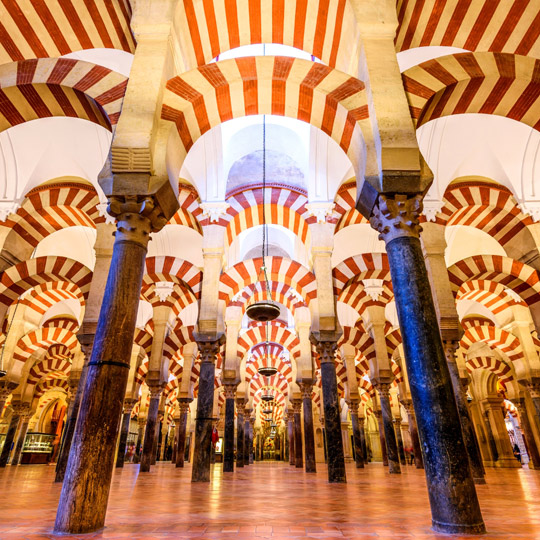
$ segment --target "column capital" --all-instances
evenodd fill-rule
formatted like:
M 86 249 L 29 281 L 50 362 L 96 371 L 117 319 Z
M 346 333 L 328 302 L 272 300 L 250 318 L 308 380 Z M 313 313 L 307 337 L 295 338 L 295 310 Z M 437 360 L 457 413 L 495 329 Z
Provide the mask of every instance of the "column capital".
M 13 409 L 13 413 L 18 416 L 25 417 L 29 416 L 31 412 L 31 407 L 29 403 L 17 401 L 13 401 L 11 405 Z
M 225 337 L 223 334 L 215 338 L 209 338 L 206 336 L 196 333 L 195 340 L 197 344 L 201 357 L 201 362 L 208 362 L 215 363 L 216 356 L 219 352 L 220 346 L 225 342 Z
M 540 398 L 540 383 L 536 382 L 528 382 L 527 385 L 527 391 L 528 389 L 530 395 L 532 399 Z
M 320 340 L 313 334 L 311 334 L 310 339 L 315 346 L 320 358 L 321 363 L 329 362 L 333 363 L 335 359 L 335 355 L 337 348 L 337 340 L 330 340 L 326 341 Z
M 293 413 L 295 414 L 299 414 L 301 411 L 302 405 L 302 401 L 299 399 L 293 399 L 292 402 Z
M 293 422 L 294 420 L 294 411 L 290 409 L 288 409 L 286 414 L 287 416 L 287 422 Z
M 423 209 L 422 202 L 422 196 L 418 194 L 414 195 L 396 194 L 391 197 L 380 193 L 378 200 L 373 209 L 370 219 L 370 223 L 373 228 L 379 232 L 379 239 L 387 243 L 397 238 L 404 237 L 410 237 L 419 238 L 421 227 L 419 223 L 419 219 Z
M 298 383 L 302 394 L 302 399 L 311 399 L 312 392 L 313 388 L 313 381 L 309 380 L 304 380 Z
M 243 417 L 245 410 L 245 400 L 242 398 L 238 398 L 237 397 L 236 402 L 237 415 L 242 415 Z
M 94 342 L 95 336 L 95 332 L 90 333 L 84 332 L 86 333 L 78 333 L 77 336 L 78 341 L 79 341 L 82 353 L 84 354 L 85 362 L 89 362 Z M 95 331 L 95 328 L 92 329 Z
M 225 399 L 235 399 L 236 394 L 237 384 L 236 382 L 225 382 L 223 386 L 224 386 L 224 389 Z
M 447 362 L 456 363 L 456 357 L 457 351 L 459 347 L 459 341 L 455 340 L 448 340 L 444 339 L 443 342 L 443 347 Z
M 159 397 L 163 391 L 166 385 L 167 384 L 159 381 L 151 380 L 147 379 L 146 383 L 147 383 L 149 389 L 149 393 L 151 398 L 155 397 Z
M 357 400 L 348 400 L 347 403 L 351 415 L 358 415 L 359 405 L 359 401 Z
M 381 397 L 389 399 L 390 395 L 390 388 L 391 382 L 378 380 L 377 382 L 373 380 L 372 383 L 373 385 L 377 390 L 380 396 Z
M 183 414 L 188 412 L 190 407 L 190 403 L 194 400 L 191 398 L 178 398 L 179 410 L 179 414 Z
M 393 419 L 394 424 L 399 428 L 401 425 L 402 421 L 401 417 L 397 417 Z
M 133 409 L 137 402 L 137 400 L 132 398 L 126 398 L 128 399 L 124 399 L 123 408 L 123 413 L 125 414 L 130 413 Z
M 7 399 L 12 393 L 14 389 L 18 386 L 17 383 L 9 381 L 1 381 L 0 384 L 0 400 L 7 400 Z

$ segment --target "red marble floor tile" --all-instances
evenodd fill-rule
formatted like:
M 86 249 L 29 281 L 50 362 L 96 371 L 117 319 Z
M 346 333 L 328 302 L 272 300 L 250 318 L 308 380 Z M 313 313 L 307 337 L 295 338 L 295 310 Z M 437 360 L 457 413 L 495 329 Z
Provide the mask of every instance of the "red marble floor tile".
M 150 473 L 139 475 L 137 466 L 129 465 L 114 474 L 105 530 L 88 535 L 54 536 L 52 530 L 61 486 L 53 483 L 54 468 L 46 466 L 9 467 L 0 471 L 0 540 L 86 539 L 135 540 L 183 539 L 212 540 L 300 539 L 341 540 L 464 540 L 472 537 L 448 536 L 434 533 L 430 527 L 430 512 L 423 472 L 407 466 L 400 477 L 391 477 L 379 464 L 370 464 L 364 470 L 347 466 L 347 485 L 327 484 L 325 467 L 320 466 L 317 474 L 306 475 L 303 471 L 279 463 L 260 463 L 224 476 L 219 465 L 214 466 L 210 484 L 192 484 L 190 467 L 180 470 L 169 464 L 158 464 Z M 488 470 L 488 484 L 477 489 L 488 532 L 481 540 L 540 540 L 540 471 L 520 470 Z

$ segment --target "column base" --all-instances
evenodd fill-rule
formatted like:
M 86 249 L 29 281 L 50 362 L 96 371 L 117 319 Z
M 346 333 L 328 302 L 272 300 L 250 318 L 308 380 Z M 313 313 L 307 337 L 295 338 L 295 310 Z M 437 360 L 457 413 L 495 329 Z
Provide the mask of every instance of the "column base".
M 499 468 L 521 468 L 522 464 L 512 457 L 513 458 L 500 458 L 494 463 L 494 467 Z
M 446 523 L 442 523 L 432 520 L 432 527 L 435 532 L 450 534 L 485 534 L 486 532 L 485 526 L 483 522 L 477 524 L 469 525 L 465 525 Z

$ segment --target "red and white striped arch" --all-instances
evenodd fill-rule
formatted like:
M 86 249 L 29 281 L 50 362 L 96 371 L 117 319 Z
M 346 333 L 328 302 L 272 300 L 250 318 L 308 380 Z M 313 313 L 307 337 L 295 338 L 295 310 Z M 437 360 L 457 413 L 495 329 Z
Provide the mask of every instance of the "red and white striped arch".
M 53 357 L 47 356 L 45 359 L 35 364 L 31 369 L 28 375 L 27 382 L 28 385 L 35 385 L 39 383 L 39 381 L 47 377 L 51 374 L 61 374 L 62 377 L 66 378 L 68 377 L 71 369 L 71 358 L 61 357 Z M 56 378 L 62 378 L 60 377 L 53 377 Z
M 196 266 L 189 262 L 182 259 L 169 256 L 155 256 L 146 258 L 145 271 L 143 278 L 143 289 L 147 288 L 160 281 L 182 284 L 186 284 L 194 294 L 197 299 L 200 295 L 202 279 L 202 273 Z
M 287 379 L 288 383 L 292 383 L 292 368 L 291 363 L 284 360 L 282 356 L 270 353 L 268 356 L 269 363 L 277 369 L 279 374 Z M 258 369 L 265 363 L 263 358 L 257 355 L 253 360 L 247 363 L 245 372 L 247 381 L 256 378 L 263 377 L 258 373 Z
M 456 47 L 472 51 L 486 51 L 505 52 L 540 57 L 540 7 L 535 1 L 513 1 L 505 2 L 489 0 L 483 0 L 472 2 L 468 0 L 424 0 L 420 2 L 412 0 L 398 0 L 397 9 L 399 24 L 396 36 L 396 50 L 401 51 L 417 47 L 438 46 Z
M 505 310 L 510 308 L 514 305 L 528 306 L 524 301 L 517 301 L 505 292 L 505 287 L 499 283 L 493 281 L 481 280 L 471 280 L 462 284 L 456 296 L 456 301 L 465 300 L 469 300 L 477 302 L 483 305 L 495 315 L 500 313 Z
M 353 278 L 357 281 L 368 279 L 380 279 L 390 281 L 390 271 L 388 261 L 386 254 L 378 253 L 370 253 L 368 254 L 363 254 L 348 258 L 335 267 L 333 271 L 334 294 L 339 295 L 344 288 Z
M 386 344 L 387 348 L 388 356 L 392 358 L 397 348 L 401 345 L 402 341 L 401 333 L 399 328 L 395 328 L 390 332 L 385 335 Z
M 531 267 L 513 259 L 497 255 L 477 255 L 460 261 L 451 266 L 448 270 L 450 282 L 455 296 L 459 294 L 460 290 L 464 283 L 474 280 L 480 280 L 493 281 L 511 289 L 520 296 L 529 306 L 534 304 L 540 300 L 540 279 L 536 270 Z
M 191 304 L 197 302 L 197 298 L 193 292 L 189 288 L 184 285 L 176 283 L 174 284 L 170 293 L 164 301 L 156 294 L 156 290 L 157 282 L 145 287 L 141 290 L 141 299 L 149 302 L 153 308 L 160 306 L 165 306 L 171 308 L 177 318 L 182 310 Z
M 366 163 L 366 143 L 369 148 L 370 166 L 373 166 L 372 128 L 370 124 L 364 82 L 324 65 L 296 58 L 263 56 L 259 57 L 246 57 L 222 61 L 203 66 L 169 80 L 166 85 L 161 117 L 175 123 L 181 144 L 178 150 L 181 161 L 199 137 L 222 122 L 236 118 L 253 115 L 268 114 L 291 117 L 311 124 L 320 129 L 337 142 L 349 158 L 357 171 L 361 171 Z
M 134 343 L 140 347 L 144 350 L 147 356 L 150 356 L 153 340 L 153 333 L 147 325 L 145 328 L 136 328 L 134 335 Z
M 511 367 L 503 361 L 494 357 L 486 356 L 476 356 L 466 359 L 466 366 L 468 371 L 471 372 L 476 369 L 485 369 L 494 373 L 499 377 L 500 382 L 504 387 L 509 382 L 515 379 L 514 378 Z
M 335 233 L 349 226 L 360 224 L 368 224 L 367 219 L 362 216 L 356 209 L 356 181 L 351 182 L 347 182 L 338 189 L 335 199 L 335 205 L 334 212 L 340 216 L 336 219 L 336 224 Z
M 468 182 L 463 184 L 453 185 L 448 188 L 443 199 L 444 205 L 441 212 L 436 215 L 436 222 L 445 225 L 461 225 L 474 227 L 482 230 L 494 238 L 503 246 L 510 241 L 522 230 L 526 227 L 533 224 L 532 218 L 522 213 L 518 208 L 518 204 L 511 191 L 502 186 L 483 182 Z
M 77 320 L 71 317 L 55 317 L 48 320 L 42 324 L 42 328 L 63 328 L 68 330 L 74 333 L 76 333 L 79 328 L 79 324 Z
M 249 395 L 254 397 L 257 393 L 258 398 L 263 392 L 259 392 L 260 390 L 271 389 L 280 393 L 287 397 L 290 380 L 280 372 L 279 372 L 271 377 L 258 376 L 247 379 L 249 382 L 248 389 Z
M 78 286 L 72 283 L 64 281 L 55 281 L 43 283 L 35 287 L 21 299 L 20 304 L 25 306 L 29 309 L 36 311 L 38 314 L 43 315 L 54 305 L 65 300 L 72 299 L 77 299 L 84 310 L 85 302 L 85 297 Z
M 193 229 L 202 235 L 201 221 L 205 220 L 202 214 L 202 210 L 200 209 L 198 195 L 196 189 L 192 186 L 181 183 L 179 185 L 179 194 L 178 198 L 179 206 L 178 210 L 168 223 L 171 224 L 182 225 Z
M 47 2 L 38 2 L 31 0 L 4 0 L 2 18 L 0 22 L 0 31 L 2 38 L 0 45 L 0 64 L 34 58 L 59 57 L 79 50 L 98 48 L 117 49 L 129 52 L 135 52 L 135 42 L 130 28 L 131 8 L 129 0 L 47 0 Z
M 285 306 L 294 314 L 296 309 L 308 306 L 304 302 L 299 300 L 292 287 L 286 284 L 275 281 L 271 281 L 269 284 L 272 297 L 273 300 L 278 302 Z M 235 301 L 231 301 L 227 306 L 236 306 L 241 307 L 245 310 L 249 301 L 257 302 L 258 301 L 267 300 L 268 295 L 266 287 L 266 283 L 263 279 L 245 287 L 240 294 L 235 294 Z
M 268 330 L 268 335 L 267 335 L 265 326 L 254 326 L 239 335 L 238 342 L 238 354 L 241 359 L 250 349 L 250 348 L 260 343 L 265 343 L 268 337 L 269 342 L 278 344 L 289 351 L 290 355 L 296 357 L 300 352 L 300 343 L 297 336 L 286 328 L 280 325 L 274 324 L 270 324 Z
M 47 379 L 39 383 L 36 387 L 34 394 L 34 398 L 38 399 L 46 393 L 50 391 L 59 391 L 64 393 L 67 395 L 69 391 L 69 385 L 65 379 L 56 378 L 54 379 Z
M 293 288 L 305 301 L 307 305 L 317 296 L 316 280 L 313 273 L 296 261 L 277 256 L 266 257 L 266 262 L 268 278 L 271 282 L 283 283 Z M 238 263 L 221 274 L 219 289 L 219 298 L 228 305 L 233 297 L 249 285 L 258 282 L 263 259 L 259 257 Z
M 376 306 L 385 307 L 388 303 L 392 301 L 394 297 L 391 283 L 389 280 L 382 283 L 382 291 L 378 296 L 376 300 L 366 292 L 364 284 L 356 281 L 352 281 L 343 289 L 337 298 L 338 301 L 342 302 L 357 311 L 358 315 L 361 316 L 365 309 L 372 306 Z
M 189 326 L 185 326 L 180 321 L 173 330 L 167 337 L 164 344 L 163 355 L 170 359 L 174 358 L 177 354 L 182 352 L 184 346 L 195 341 L 193 333 L 195 329 L 193 325 Z
M 109 129 L 118 122 L 127 82 L 126 77 L 107 68 L 79 60 L 60 58 L 42 58 L 7 64 L 0 66 L 0 131 L 35 119 L 60 116 L 85 119 Z
M 484 324 L 470 327 L 466 330 L 460 342 L 460 347 L 466 356 L 470 347 L 476 343 L 481 342 L 488 344 L 491 347 L 505 354 L 511 362 L 522 360 L 524 359 L 523 350 L 519 339 L 508 332 L 491 324 Z
M 31 259 L 17 264 L 4 271 L 0 279 L 0 305 L 7 308 L 21 295 L 27 290 L 45 283 L 59 281 L 71 283 L 77 287 L 85 300 L 87 298 L 93 273 L 84 265 L 76 261 L 60 256 L 44 256 Z
M 412 117 L 418 127 L 432 120 L 449 115 L 470 113 L 493 114 L 522 122 L 538 130 L 540 126 L 540 59 L 501 53 L 460 53 L 433 59 L 406 70 L 403 74 L 403 81 Z

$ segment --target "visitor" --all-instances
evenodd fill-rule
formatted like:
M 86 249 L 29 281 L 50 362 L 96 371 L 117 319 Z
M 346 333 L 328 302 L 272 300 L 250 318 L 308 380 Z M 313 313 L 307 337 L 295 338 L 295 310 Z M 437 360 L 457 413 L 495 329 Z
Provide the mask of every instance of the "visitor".
M 521 463 L 521 453 L 517 444 L 514 444 L 513 449 L 513 453 L 515 458 Z

